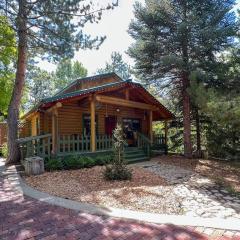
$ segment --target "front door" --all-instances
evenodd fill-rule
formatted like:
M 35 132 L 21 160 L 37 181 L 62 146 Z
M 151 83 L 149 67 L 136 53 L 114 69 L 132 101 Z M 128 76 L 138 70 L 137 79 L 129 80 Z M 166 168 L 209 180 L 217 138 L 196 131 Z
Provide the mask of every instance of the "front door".
M 116 127 L 117 121 L 117 117 L 115 116 L 107 116 L 109 117 L 105 117 L 105 134 L 108 135 L 112 135 L 113 131 Z
M 128 146 L 137 146 L 137 132 L 141 130 L 140 119 L 124 118 L 123 121 L 123 129 L 127 140 Z

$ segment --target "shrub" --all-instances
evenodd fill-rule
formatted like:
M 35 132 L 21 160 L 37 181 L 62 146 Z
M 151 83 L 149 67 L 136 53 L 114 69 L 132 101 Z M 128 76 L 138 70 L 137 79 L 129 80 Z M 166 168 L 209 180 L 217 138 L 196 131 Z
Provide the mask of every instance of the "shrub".
M 2 155 L 5 159 L 7 157 L 8 151 L 7 143 L 4 143 L 2 146 Z
M 55 158 L 57 159 L 51 159 L 47 161 L 45 166 L 48 171 L 61 170 L 63 169 L 63 163 L 61 159 L 59 158 Z
M 96 164 L 102 166 L 100 165 L 110 164 L 113 159 L 113 156 L 111 155 L 104 156 L 102 155 L 98 155 L 98 157 L 97 155 L 95 159 L 96 163 Z
M 59 158 L 55 159 L 46 160 L 45 163 L 46 169 L 50 171 L 56 170 L 60 170 L 64 169 L 68 170 L 73 169 L 88 168 L 92 167 L 96 165 L 102 165 L 109 164 L 112 160 L 113 156 L 111 154 L 106 156 L 100 155 L 93 157 L 81 155 L 73 155 L 67 156 L 62 159 Z
M 132 176 L 132 171 L 125 166 L 120 167 L 122 168 L 117 168 L 112 166 L 106 166 L 106 168 L 104 174 L 105 179 L 110 180 L 131 180 Z
M 83 165 L 81 160 L 80 160 L 79 156 L 68 156 L 63 159 L 64 169 L 76 169 L 84 167 L 84 165 Z
M 89 167 L 87 168 L 92 167 L 95 165 L 96 165 L 96 160 L 94 158 L 86 156 L 82 157 L 83 160 L 82 160 L 84 163 L 84 167 Z
M 106 166 L 105 170 L 104 175 L 107 180 L 130 180 L 132 177 L 132 173 L 130 169 L 128 169 L 125 161 L 123 155 L 123 149 L 125 144 L 125 140 L 124 140 L 122 127 L 118 124 L 113 133 L 113 143 L 114 157 L 112 161 L 110 166 Z

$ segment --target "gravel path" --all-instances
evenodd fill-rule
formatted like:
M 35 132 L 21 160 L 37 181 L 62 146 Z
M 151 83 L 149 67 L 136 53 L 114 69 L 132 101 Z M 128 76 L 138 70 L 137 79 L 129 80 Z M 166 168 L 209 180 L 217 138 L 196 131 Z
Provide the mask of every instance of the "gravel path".
M 214 183 L 213 181 L 206 177 L 204 177 L 192 171 L 176 166 L 161 163 L 161 164 L 154 162 L 137 163 L 137 165 L 164 178 L 172 187 L 173 194 L 175 194 L 181 198 L 181 205 L 183 212 L 183 214 L 187 215 L 205 217 L 217 217 L 226 219 L 229 218 L 233 218 L 240 219 L 240 199 L 234 196 L 230 196 L 228 192 Z

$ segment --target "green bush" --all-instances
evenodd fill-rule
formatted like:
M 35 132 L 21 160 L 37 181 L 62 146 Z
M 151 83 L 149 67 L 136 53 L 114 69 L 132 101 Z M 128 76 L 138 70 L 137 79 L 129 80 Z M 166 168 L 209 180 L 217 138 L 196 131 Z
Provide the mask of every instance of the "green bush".
M 113 156 L 111 155 L 104 156 L 102 155 L 98 155 L 97 157 L 96 155 L 95 162 L 96 160 L 96 165 L 103 165 L 111 163 L 111 162 L 113 158 Z
M 62 159 L 59 158 L 55 159 L 46 160 L 45 165 L 47 170 L 51 171 L 56 170 L 60 170 L 64 169 L 68 170 L 72 169 L 89 168 L 98 165 L 103 165 L 108 164 L 112 161 L 113 157 L 111 153 L 110 155 L 105 156 L 101 155 L 97 155 L 93 157 L 81 155 L 73 155 L 67 156 Z
M 45 166 L 48 171 L 61 170 L 62 170 L 64 166 L 63 167 L 63 163 L 61 159 L 59 158 L 55 158 L 57 159 L 51 159 L 47 161 Z
M 68 169 L 66 170 L 72 169 L 76 169 L 84 167 L 84 165 L 83 165 L 81 160 L 80 160 L 79 156 L 68 156 L 63 159 L 64 169 Z
M 84 167 L 88 167 L 86 168 L 92 167 L 96 165 L 96 160 L 95 159 L 91 157 L 85 156 L 86 157 L 82 157 L 82 158 L 84 162 Z
M 104 171 L 104 176 L 106 180 L 131 180 L 132 176 L 132 174 L 131 170 L 124 166 L 120 167 L 122 168 L 118 168 L 111 166 L 106 166 L 105 173 Z
M 7 157 L 8 151 L 7 143 L 4 143 L 2 146 L 2 150 L 1 153 L 2 151 L 2 155 L 5 159 Z

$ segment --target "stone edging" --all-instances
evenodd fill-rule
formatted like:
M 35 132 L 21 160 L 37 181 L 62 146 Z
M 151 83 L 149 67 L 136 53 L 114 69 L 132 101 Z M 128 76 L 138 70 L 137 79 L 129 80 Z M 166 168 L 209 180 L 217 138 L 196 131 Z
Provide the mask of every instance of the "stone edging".
M 118 218 L 128 219 L 146 222 L 161 224 L 170 224 L 186 226 L 196 226 L 212 228 L 219 229 L 223 229 L 240 231 L 240 220 L 233 219 L 211 218 L 206 218 L 186 216 L 176 215 L 168 215 L 151 213 L 115 208 L 98 206 L 93 204 L 83 203 L 54 196 L 37 190 L 27 185 L 17 172 L 17 171 L 14 165 L 6 170 L 6 174 L 11 185 L 18 191 L 25 195 L 46 203 L 74 210 L 88 213 L 92 214 Z

